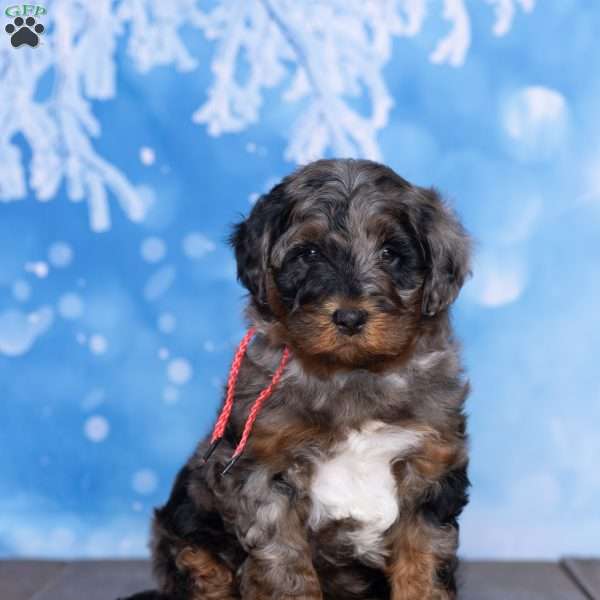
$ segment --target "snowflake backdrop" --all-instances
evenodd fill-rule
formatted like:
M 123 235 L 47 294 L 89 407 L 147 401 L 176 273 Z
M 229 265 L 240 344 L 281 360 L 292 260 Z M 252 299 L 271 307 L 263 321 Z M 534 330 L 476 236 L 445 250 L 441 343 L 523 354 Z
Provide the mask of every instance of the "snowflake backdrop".
M 598 31 L 600 9 L 559 0 L 534 5 L 534 0 L 245 0 L 203 2 L 192 0 L 53 0 L 48 2 L 40 46 L 13 48 L 4 32 L 0 45 L 0 379 L 5 410 L 0 429 L 0 555 L 73 556 L 143 556 L 150 508 L 165 499 L 174 473 L 213 420 L 232 349 L 243 333 L 242 294 L 225 240 L 229 226 L 264 191 L 296 164 L 321 156 L 359 156 L 380 159 L 417 184 L 435 184 L 449 196 L 478 242 L 475 272 L 454 312 L 474 390 L 471 400 L 473 501 L 464 517 L 463 554 L 476 557 L 555 557 L 563 553 L 600 553 L 600 514 L 597 509 L 600 397 L 594 348 L 598 347 L 600 152 L 598 97 L 600 90 Z
M 7 43 L 1 53 L 2 128 L 0 143 L 0 200 L 23 199 L 27 193 L 23 154 L 13 139 L 21 133 L 31 153 L 29 186 L 40 202 L 53 199 L 64 181 L 68 198 L 74 202 L 87 201 L 91 228 L 98 232 L 110 228 L 109 194 L 114 196 L 127 216 L 134 222 L 143 220 L 148 204 L 121 171 L 94 150 L 93 139 L 101 134 L 101 126 L 92 111 L 91 101 L 113 99 L 117 92 L 115 54 L 122 38 L 128 55 L 138 72 L 145 73 L 158 66 L 173 66 L 180 72 L 196 71 L 198 64 L 181 38 L 184 27 L 200 31 L 217 45 L 210 66 L 215 80 L 210 84 L 206 101 L 192 114 L 193 122 L 206 125 L 209 135 L 239 132 L 258 120 L 264 91 L 280 85 L 282 100 L 304 104 L 289 135 L 286 158 L 302 164 L 331 152 L 337 156 L 361 156 L 381 160 L 375 134 L 387 123 L 392 101 L 381 72 L 389 59 L 393 36 L 416 36 L 422 29 L 427 13 L 427 0 L 338 0 L 298 2 L 294 0 L 223 0 L 204 12 L 196 0 L 103 0 L 95 2 L 76 0 L 51 0 L 46 8 L 51 24 L 43 46 L 35 52 L 14 52 Z M 470 21 L 464 0 L 445 0 L 443 16 L 451 22 L 451 29 L 430 54 L 431 62 L 462 66 L 470 43 Z M 516 4 L 529 13 L 535 0 L 487 0 L 495 9 L 494 35 L 504 36 L 510 28 Z M 353 107 L 352 100 L 365 99 L 367 115 Z

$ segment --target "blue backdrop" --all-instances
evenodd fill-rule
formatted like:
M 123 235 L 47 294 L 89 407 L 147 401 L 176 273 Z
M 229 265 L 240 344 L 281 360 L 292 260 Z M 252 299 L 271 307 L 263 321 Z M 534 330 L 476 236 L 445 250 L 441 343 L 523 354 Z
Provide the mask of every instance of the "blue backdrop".
M 308 116 L 310 96 L 282 99 L 281 90 L 294 84 L 293 56 L 260 65 L 263 79 L 280 70 L 273 87 L 238 97 L 238 112 L 257 110 L 236 127 L 209 115 L 190 117 L 208 97 L 216 106 L 236 90 L 214 88 L 227 56 L 221 33 L 229 17 L 215 18 L 212 32 L 199 12 L 156 33 L 150 23 L 160 18 L 148 8 L 148 46 L 166 55 L 144 62 L 144 48 L 130 44 L 138 23 L 131 18 L 104 56 L 94 49 L 111 45 L 100 25 L 93 38 L 59 37 L 68 20 L 85 27 L 49 2 L 41 46 L 13 48 L 2 31 L 0 63 L 0 207 L 0 556 L 144 556 L 151 508 L 165 500 L 175 472 L 213 421 L 232 350 L 243 333 L 243 290 L 236 284 L 233 257 L 225 242 L 231 223 L 249 210 L 256 197 L 294 167 L 294 159 L 323 154 L 376 155 L 413 183 L 437 186 L 453 204 L 476 241 L 475 272 L 454 309 L 454 319 L 474 390 L 468 402 L 472 452 L 472 501 L 463 518 L 462 554 L 471 557 L 555 557 L 564 553 L 600 554 L 600 435 L 600 381 L 598 376 L 600 272 L 600 6 L 560 0 L 534 4 L 532 0 L 494 4 L 450 2 L 432 2 L 429 14 L 412 14 L 413 31 L 396 31 L 391 49 L 376 47 L 365 72 L 379 73 L 394 104 L 388 107 L 376 81 L 337 91 L 358 116 L 377 104 L 385 114 L 374 127 L 377 148 L 370 148 L 368 131 L 357 142 L 318 144 L 319 130 Z M 55 104 L 48 124 L 35 110 L 55 97 L 60 74 L 80 88 L 68 105 Z M 95 3 L 99 24 L 130 3 Z M 255 14 L 290 34 L 267 9 L 279 3 L 256 1 Z M 94 78 L 69 50 L 84 39 Z M 436 56 L 437 43 L 454 30 L 453 55 Z M 253 56 L 238 63 L 240 81 L 253 77 Z M 27 68 L 38 85 L 27 93 L 28 79 L 9 76 Z M 311 134 L 300 151 L 290 146 L 305 130 Z M 64 167 L 67 179 L 43 186 Z M 323 64 L 335 69 L 336 55 L 322 56 Z M 82 203 L 71 188 L 83 180 Z M 341 66 L 338 76 L 352 80 L 351 69 Z M 343 9 L 334 1 L 319 3 L 335 12 Z M 55 73 L 43 70 L 43 61 L 54 64 Z M 181 12 L 196 3 L 179 1 Z M 98 123 L 85 123 L 86 109 Z M 345 128 L 358 130 L 349 115 Z M 270 52 L 268 35 L 261 47 Z

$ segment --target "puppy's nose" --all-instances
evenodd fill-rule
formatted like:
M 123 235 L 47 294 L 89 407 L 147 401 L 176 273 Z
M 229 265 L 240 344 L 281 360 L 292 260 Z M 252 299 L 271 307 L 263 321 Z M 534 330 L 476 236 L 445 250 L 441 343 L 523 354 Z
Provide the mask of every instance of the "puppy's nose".
M 347 335 L 353 335 L 359 332 L 363 327 L 367 320 L 368 314 L 366 310 L 358 309 L 337 309 L 332 316 L 332 320 L 340 331 L 341 332 Z

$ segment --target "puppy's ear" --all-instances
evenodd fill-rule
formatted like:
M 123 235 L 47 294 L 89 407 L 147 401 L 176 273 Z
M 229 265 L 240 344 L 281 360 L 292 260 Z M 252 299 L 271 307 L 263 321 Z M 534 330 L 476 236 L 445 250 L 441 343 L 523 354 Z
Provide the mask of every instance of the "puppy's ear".
M 275 186 L 268 194 L 261 196 L 254 206 L 248 218 L 234 226 L 230 241 L 235 253 L 238 279 L 250 293 L 257 307 L 264 313 L 269 313 L 267 297 L 268 273 L 270 265 L 270 254 L 274 243 L 285 229 L 290 210 L 289 203 L 284 194 L 283 185 Z
M 434 189 L 420 189 L 418 193 L 417 216 L 415 228 L 426 259 L 427 273 L 423 289 L 422 311 L 424 315 L 432 316 L 444 310 L 454 302 L 465 280 L 470 274 L 470 254 L 471 246 L 470 239 L 454 213 L 443 201 Z

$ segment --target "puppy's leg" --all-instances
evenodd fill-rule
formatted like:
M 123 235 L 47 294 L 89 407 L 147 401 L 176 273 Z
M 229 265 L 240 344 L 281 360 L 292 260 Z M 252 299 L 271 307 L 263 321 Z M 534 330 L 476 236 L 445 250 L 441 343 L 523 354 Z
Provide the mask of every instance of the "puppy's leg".
M 405 466 L 403 486 L 406 491 L 411 487 L 414 493 L 420 490 L 420 499 L 411 506 L 405 507 L 406 511 L 393 534 L 393 549 L 388 568 L 388 575 L 392 591 L 391 600 L 453 600 L 456 596 L 455 572 L 458 562 L 456 555 L 458 544 L 458 524 L 457 519 L 467 502 L 467 491 L 469 482 L 466 471 L 466 459 L 461 447 L 451 450 L 451 446 L 440 444 L 430 444 L 422 454 Z
M 160 591 L 168 600 L 233 600 L 239 597 L 233 571 L 241 561 L 243 552 L 236 539 L 225 531 L 221 518 L 211 505 L 210 496 L 196 493 L 192 499 L 189 492 L 189 484 L 194 478 L 194 472 L 185 466 L 178 476 L 167 504 L 156 511 L 153 526 L 153 564 Z M 196 492 L 202 482 L 195 478 Z
M 179 572 L 187 575 L 188 583 L 187 587 L 189 592 L 185 600 L 232 600 L 236 598 L 234 586 L 234 573 L 208 550 L 200 547 L 186 546 L 176 556 L 175 563 Z
M 380 569 L 368 567 L 357 560 L 344 564 L 338 564 L 327 561 L 319 560 L 316 566 L 323 592 L 324 600 L 390 600 L 390 589 L 386 576 Z
M 305 531 L 295 505 L 293 492 L 275 484 L 267 470 L 258 468 L 251 473 L 244 486 L 240 500 L 237 525 L 240 539 L 249 555 L 243 566 L 240 584 L 241 597 L 245 600 L 322 600 L 322 594 L 318 578 L 312 562 L 311 553 Z
M 391 589 L 391 600 L 453 600 L 456 596 L 456 589 L 454 581 L 454 572 L 456 563 L 457 531 L 453 526 L 445 528 L 432 526 L 420 517 L 415 517 L 401 526 L 394 542 L 392 557 L 388 569 L 388 573 Z

